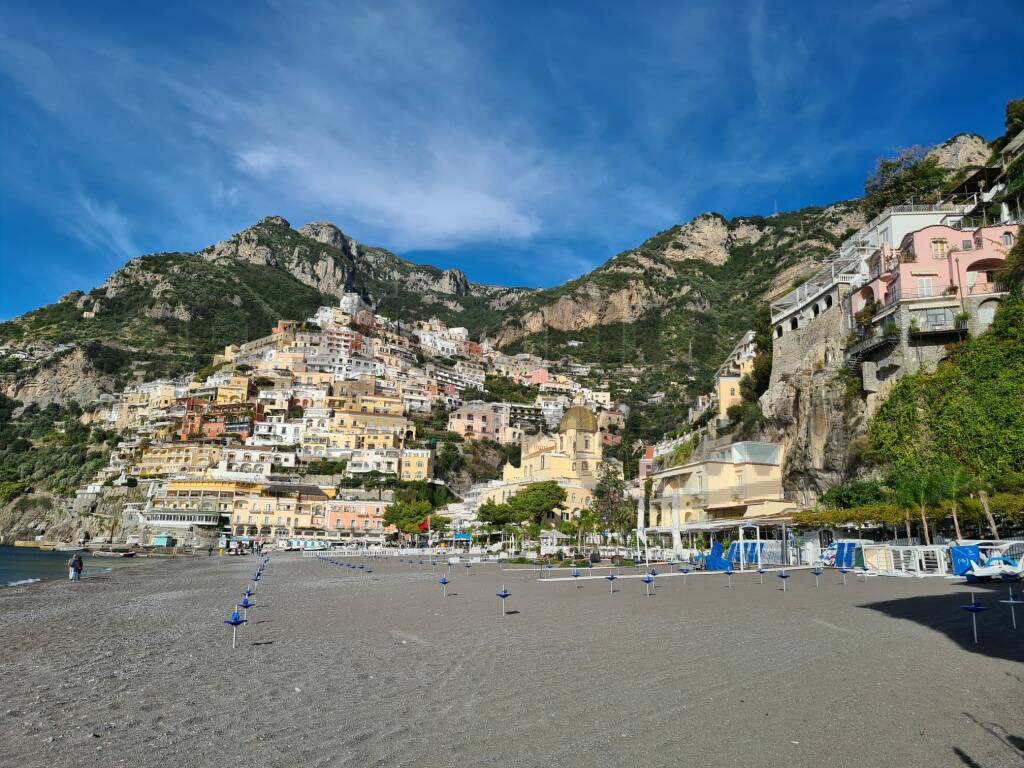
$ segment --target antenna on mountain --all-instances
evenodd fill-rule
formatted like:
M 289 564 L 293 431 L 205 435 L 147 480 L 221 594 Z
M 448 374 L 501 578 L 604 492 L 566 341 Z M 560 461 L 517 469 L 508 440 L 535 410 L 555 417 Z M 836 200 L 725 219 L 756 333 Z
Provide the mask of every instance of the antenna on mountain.
M 773 218 L 778 216 L 778 207 L 777 200 L 776 198 L 773 202 L 773 212 L 772 216 Z

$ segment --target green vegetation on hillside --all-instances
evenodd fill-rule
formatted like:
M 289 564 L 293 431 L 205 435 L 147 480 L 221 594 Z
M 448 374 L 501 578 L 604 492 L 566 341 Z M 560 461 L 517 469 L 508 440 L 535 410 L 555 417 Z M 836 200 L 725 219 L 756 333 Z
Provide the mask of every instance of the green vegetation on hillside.
M 115 442 L 115 434 L 98 426 L 89 427 L 81 423 L 82 410 L 75 402 L 60 406 L 53 404 L 41 409 L 31 404 L 15 417 L 14 413 L 22 404 L 0 393 L 0 505 L 30 490 L 46 490 L 62 495 L 72 495 L 75 489 L 90 480 L 107 463 L 108 453 L 107 447 Z

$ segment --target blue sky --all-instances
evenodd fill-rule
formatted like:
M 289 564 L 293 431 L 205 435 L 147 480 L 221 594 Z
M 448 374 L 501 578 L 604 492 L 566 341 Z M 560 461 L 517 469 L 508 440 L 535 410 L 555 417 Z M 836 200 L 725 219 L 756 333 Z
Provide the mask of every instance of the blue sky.
M 936 143 L 959 131 L 1000 135 L 1004 103 L 1024 93 L 1024 1 L 990 0 L 978 18 L 963 3 L 893 0 L 859 3 L 733 1 L 646 3 L 409 2 L 323 3 L 283 2 L 141 4 L 6 2 L 0 8 L 0 270 L 0 319 L 14 316 L 76 288 L 89 289 L 133 255 L 168 250 L 197 250 L 274 213 L 296 225 L 330 219 L 356 239 L 443 267 L 459 266 L 475 281 L 546 287 L 577 276 L 658 231 L 710 209 L 732 216 L 822 204 L 857 195 L 876 157 L 906 145 Z

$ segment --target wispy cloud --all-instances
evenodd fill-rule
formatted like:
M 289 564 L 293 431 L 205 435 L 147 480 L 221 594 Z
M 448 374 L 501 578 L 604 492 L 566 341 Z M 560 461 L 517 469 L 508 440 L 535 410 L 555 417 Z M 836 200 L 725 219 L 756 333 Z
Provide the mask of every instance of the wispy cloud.
M 139 250 L 132 236 L 130 223 L 114 203 L 103 203 L 92 199 L 84 194 L 80 193 L 75 197 L 70 213 L 68 225 L 77 237 L 90 246 L 126 259 L 139 255 Z
M 295 220 L 330 219 L 361 240 L 402 250 L 445 252 L 472 277 L 495 266 L 479 254 L 501 253 L 510 281 L 556 282 L 705 209 L 731 214 L 763 212 L 779 192 L 802 205 L 854 194 L 873 157 L 890 145 L 928 141 L 926 130 L 977 130 L 966 114 L 950 114 L 945 90 L 957 75 L 958 58 L 949 54 L 950 29 L 966 44 L 980 32 L 943 18 L 959 9 L 949 0 L 932 0 L 923 13 L 889 0 L 848 8 L 810 2 L 649 4 L 640 15 L 620 4 L 596 2 L 585 10 L 540 4 L 256 2 L 244 14 L 221 5 L 182 4 L 155 20 L 89 13 L 73 5 L 43 13 L 32 3 L 15 0 L 0 10 L 0 94 L 9 118 L 0 123 L 0 193 L 32 207 L 83 242 L 101 280 L 112 256 L 120 259 L 142 250 L 198 248 L 273 212 Z M 1008 51 L 1024 47 L 1024 36 L 1007 28 L 1002 43 Z

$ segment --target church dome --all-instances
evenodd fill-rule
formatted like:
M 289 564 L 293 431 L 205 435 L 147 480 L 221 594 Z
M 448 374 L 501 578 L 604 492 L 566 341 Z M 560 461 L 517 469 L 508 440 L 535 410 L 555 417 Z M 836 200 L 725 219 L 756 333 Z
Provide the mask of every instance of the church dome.
M 558 432 L 563 433 L 569 430 L 573 430 L 596 433 L 598 430 L 598 426 L 596 418 L 592 412 L 587 408 L 583 406 L 573 406 L 566 410 L 559 423 Z

